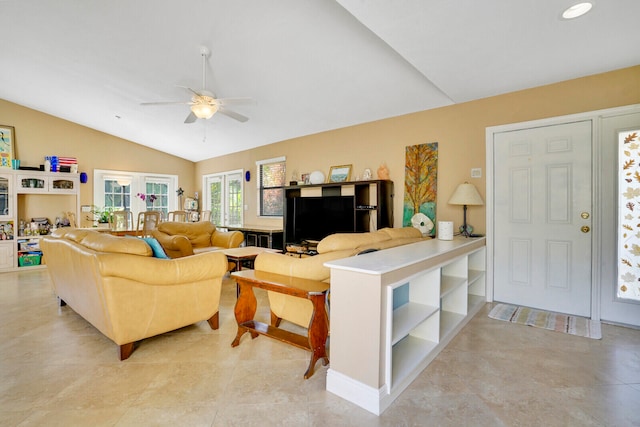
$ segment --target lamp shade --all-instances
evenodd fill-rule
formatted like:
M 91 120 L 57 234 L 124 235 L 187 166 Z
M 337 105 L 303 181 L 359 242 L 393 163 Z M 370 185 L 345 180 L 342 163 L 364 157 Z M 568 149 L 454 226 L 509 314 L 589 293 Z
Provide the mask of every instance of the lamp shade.
M 483 205 L 484 203 L 482 198 L 473 184 L 468 183 L 464 183 L 459 185 L 449 200 L 448 204 L 461 205 Z
M 199 118 L 204 119 L 208 119 L 212 117 L 216 113 L 218 109 L 217 105 L 213 105 L 201 103 L 191 106 L 191 111 Z

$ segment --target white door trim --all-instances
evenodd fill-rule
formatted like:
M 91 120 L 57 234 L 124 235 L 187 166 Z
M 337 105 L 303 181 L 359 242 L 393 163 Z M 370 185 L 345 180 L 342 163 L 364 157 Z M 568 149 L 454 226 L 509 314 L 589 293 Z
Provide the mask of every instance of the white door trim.
M 503 132 L 568 123 L 578 121 L 591 120 L 593 125 L 592 160 L 593 221 L 592 252 L 592 277 L 591 310 L 593 320 L 600 320 L 600 305 L 601 285 L 599 271 L 603 257 L 600 249 L 602 237 L 600 233 L 602 226 L 602 220 L 599 187 L 600 176 L 602 168 L 599 150 L 601 144 L 600 125 L 600 120 L 604 118 L 640 112 L 640 104 L 612 108 L 524 122 L 488 127 L 485 134 L 486 150 L 486 223 L 487 269 L 486 273 L 487 283 L 487 301 L 493 301 L 494 289 L 494 273 L 493 269 L 494 261 L 493 257 L 494 251 L 493 205 L 494 201 L 494 134 Z

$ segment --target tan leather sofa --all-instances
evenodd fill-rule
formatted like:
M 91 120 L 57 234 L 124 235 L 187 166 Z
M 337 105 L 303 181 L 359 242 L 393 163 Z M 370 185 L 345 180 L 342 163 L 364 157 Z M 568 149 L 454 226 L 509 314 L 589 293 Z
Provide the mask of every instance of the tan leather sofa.
M 424 239 L 418 229 L 411 227 L 403 228 L 387 228 L 367 233 L 339 233 L 328 236 L 320 241 L 317 247 L 318 255 L 301 258 L 275 253 L 262 253 L 256 257 L 254 267 L 256 271 L 263 271 L 296 277 L 329 282 L 330 276 L 330 270 L 324 266 L 325 262 L 357 255 L 363 251 L 373 249 L 378 250 L 418 242 Z M 268 292 L 271 314 L 271 323 L 277 325 L 283 319 L 304 327 L 308 327 L 313 310 L 312 303 L 308 300 L 273 292 Z
M 239 247 L 244 240 L 244 236 L 242 232 L 238 231 L 233 231 L 225 232 L 218 230 L 215 225 L 207 221 L 201 221 L 195 223 L 173 222 L 163 222 L 159 224 L 157 228 L 152 231 L 152 236 L 157 239 L 164 249 L 167 255 L 171 258 L 177 258 L 192 255 L 196 253 L 218 249 Z
M 227 269 L 227 258 L 223 253 L 212 252 L 176 259 L 161 259 L 153 257 L 151 248 L 142 238 L 118 237 L 96 231 L 70 228 L 61 228 L 42 239 L 41 245 L 55 293 L 60 299 L 62 305 L 66 304 L 119 346 L 121 360 L 127 359 L 131 354 L 137 341 L 206 320 L 213 330 L 219 327 L 219 306 L 222 278 Z

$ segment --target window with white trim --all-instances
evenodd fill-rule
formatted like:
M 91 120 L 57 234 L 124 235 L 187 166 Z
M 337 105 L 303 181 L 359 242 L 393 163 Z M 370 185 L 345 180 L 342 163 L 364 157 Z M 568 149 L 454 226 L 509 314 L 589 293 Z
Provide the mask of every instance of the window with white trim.
M 286 157 L 280 157 L 256 162 L 257 169 L 258 201 L 258 215 L 265 217 L 282 217 L 284 209 L 284 189 L 285 183 L 286 161 Z
M 162 212 L 162 217 L 166 219 L 169 211 L 169 188 L 171 184 L 170 180 L 164 177 L 156 176 L 146 176 L 144 178 L 145 192 L 140 195 L 145 194 L 144 198 L 146 210 L 158 211 Z M 176 210 L 182 210 L 181 206 Z
M 94 170 L 94 204 L 98 209 L 119 210 L 131 210 L 135 219 L 139 212 L 150 210 L 160 211 L 165 219 L 168 211 L 177 210 L 178 200 L 177 194 L 178 184 L 178 175 L 157 174 L 136 172 L 129 172 L 110 170 Z

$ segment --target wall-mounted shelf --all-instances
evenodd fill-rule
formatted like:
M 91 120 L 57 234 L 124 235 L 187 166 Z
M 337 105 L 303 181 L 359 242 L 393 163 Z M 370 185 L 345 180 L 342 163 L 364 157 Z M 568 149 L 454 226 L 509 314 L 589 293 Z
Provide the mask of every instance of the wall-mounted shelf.
M 48 173 L 44 172 L 38 172 L 26 173 L 23 172 L 16 174 L 15 185 L 17 193 L 30 194 L 74 194 L 78 192 L 79 178 L 77 174 Z

